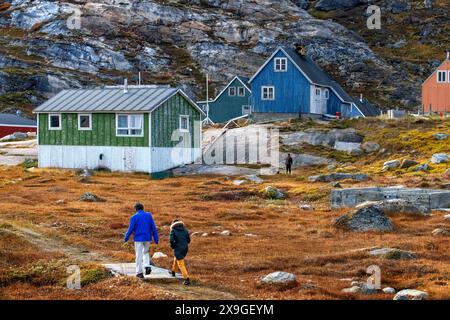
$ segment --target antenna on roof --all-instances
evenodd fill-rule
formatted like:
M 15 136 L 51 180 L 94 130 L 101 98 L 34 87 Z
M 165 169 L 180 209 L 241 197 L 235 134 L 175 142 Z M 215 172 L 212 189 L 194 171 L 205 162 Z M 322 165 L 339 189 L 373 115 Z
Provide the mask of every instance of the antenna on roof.
M 360 97 L 360 102 L 363 102 L 363 95 L 361 92 Z
M 214 124 L 212 120 L 209 117 L 209 74 L 206 74 L 206 118 L 203 120 L 203 124 Z
M 138 75 L 138 84 L 140 87 L 141 83 L 141 72 L 139 72 Z
M 124 86 L 123 90 L 124 88 L 123 92 L 126 93 L 128 92 L 128 79 L 125 78 L 124 81 Z

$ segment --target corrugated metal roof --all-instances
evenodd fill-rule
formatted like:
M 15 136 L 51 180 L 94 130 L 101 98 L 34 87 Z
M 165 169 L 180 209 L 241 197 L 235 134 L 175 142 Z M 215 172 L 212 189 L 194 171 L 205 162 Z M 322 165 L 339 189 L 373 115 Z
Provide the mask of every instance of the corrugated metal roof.
M 109 87 L 90 89 L 76 89 L 64 90 L 59 93 L 41 105 L 34 109 L 35 113 L 50 112 L 144 112 L 151 111 L 160 105 L 179 91 L 192 103 L 194 107 L 198 107 L 181 90 L 165 86 L 129 86 L 125 94 L 123 86 L 115 86 Z
M 282 49 L 307 76 L 312 82 L 316 84 L 333 88 L 343 101 L 349 103 L 353 103 L 353 99 L 349 96 L 343 88 L 316 64 L 312 59 L 307 56 L 303 56 L 299 55 L 296 51 L 292 49 L 287 47 L 283 47 Z
M 18 116 L 14 114 L 2 113 L 0 113 L 0 125 L 9 125 L 28 126 L 32 127 L 37 126 L 37 124 L 34 120 Z

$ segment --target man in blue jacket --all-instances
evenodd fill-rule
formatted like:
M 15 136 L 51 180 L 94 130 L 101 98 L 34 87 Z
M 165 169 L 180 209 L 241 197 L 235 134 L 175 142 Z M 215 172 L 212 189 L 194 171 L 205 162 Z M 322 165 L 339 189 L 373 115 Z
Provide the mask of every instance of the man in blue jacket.
M 156 226 L 151 214 L 147 212 L 144 212 L 144 206 L 140 203 L 136 203 L 135 207 L 136 214 L 131 217 L 130 221 L 130 225 L 124 239 L 125 243 L 128 242 L 129 238 L 132 233 L 134 234 L 136 261 L 136 269 L 137 277 L 143 279 L 144 277 L 144 267 L 145 269 L 145 274 L 149 275 L 151 272 L 149 249 L 150 244 L 153 238 L 154 243 L 158 244 L 159 240 Z

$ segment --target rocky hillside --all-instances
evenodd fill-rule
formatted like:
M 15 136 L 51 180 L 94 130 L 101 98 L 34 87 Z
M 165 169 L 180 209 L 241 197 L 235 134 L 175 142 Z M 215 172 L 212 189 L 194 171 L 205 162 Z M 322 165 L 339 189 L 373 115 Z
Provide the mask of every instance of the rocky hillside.
M 449 41 L 445 30 L 448 26 L 448 0 L 434 1 L 430 9 L 425 9 L 422 1 L 321 0 L 317 1 L 259 0 L 244 1 L 240 0 L 104 0 L 88 1 L 78 0 L 66 1 L 10 0 L 0 2 L 0 110 L 19 108 L 30 111 L 32 107 L 63 88 L 103 84 L 120 84 L 124 77 L 136 82 L 139 70 L 145 83 L 169 83 L 183 88 L 193 95 L 203 99 L 203 83 L 206 72 L 212 76 L 213 87 L 219 88 L 235 74 L 251 76 L 278 45 L 303 44 L 312 58 L 329 71 L 353 94 L 363 93 L 382 107 L 398 106 L 413 109 L 420 103 L 420 85 L 430 71 L 443 57 Z M 365 28 L 365 11 L 369 1 L 383 7 L 383 27 L 379 32 Z

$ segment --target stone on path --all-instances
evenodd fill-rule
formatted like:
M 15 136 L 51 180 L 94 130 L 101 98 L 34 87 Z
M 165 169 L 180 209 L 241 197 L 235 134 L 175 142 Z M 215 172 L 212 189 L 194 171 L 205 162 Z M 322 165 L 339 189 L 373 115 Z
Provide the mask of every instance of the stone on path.
M 247 175 L 244 177 L 248 180 L 257 184 L 260 184 L 264 182 L 265 181 L 256 175 L 254 174 L 252 175 Z
M 411 289 L 406 289 L 398 292 L 393 299 L 394 300 L 424 300 L 428 299 L 429 296 L 427 292 Z
M 404 168 L 403 169 L 412 167 L 418 165 L 418 162 L 414 160 L 410 159 L 403 159 L 401 163 L 400 168 Z
M 162 252 L 155 252 L 152 257 L 154 259 L 156 259 L 167 258 L 168 256 Z
M 136 277 L 136 263 L 118 263 L 116 264 L 104 264 L 103 266 L 117 276 L 131 276 Z M 182 279 L 182 276 L 180 274 L 176 274 L 176 277 L 172 277 L 167 269 L 152 266 L 152 273 L 149 275 L 145 275 L 145 279 L 153 280 L 160 279 Z
M 377 143 L 371 141 L 367 141 L 361 145 L 362 150 L 367 153 L 372 153 L 380 150 L 380 145 Z

